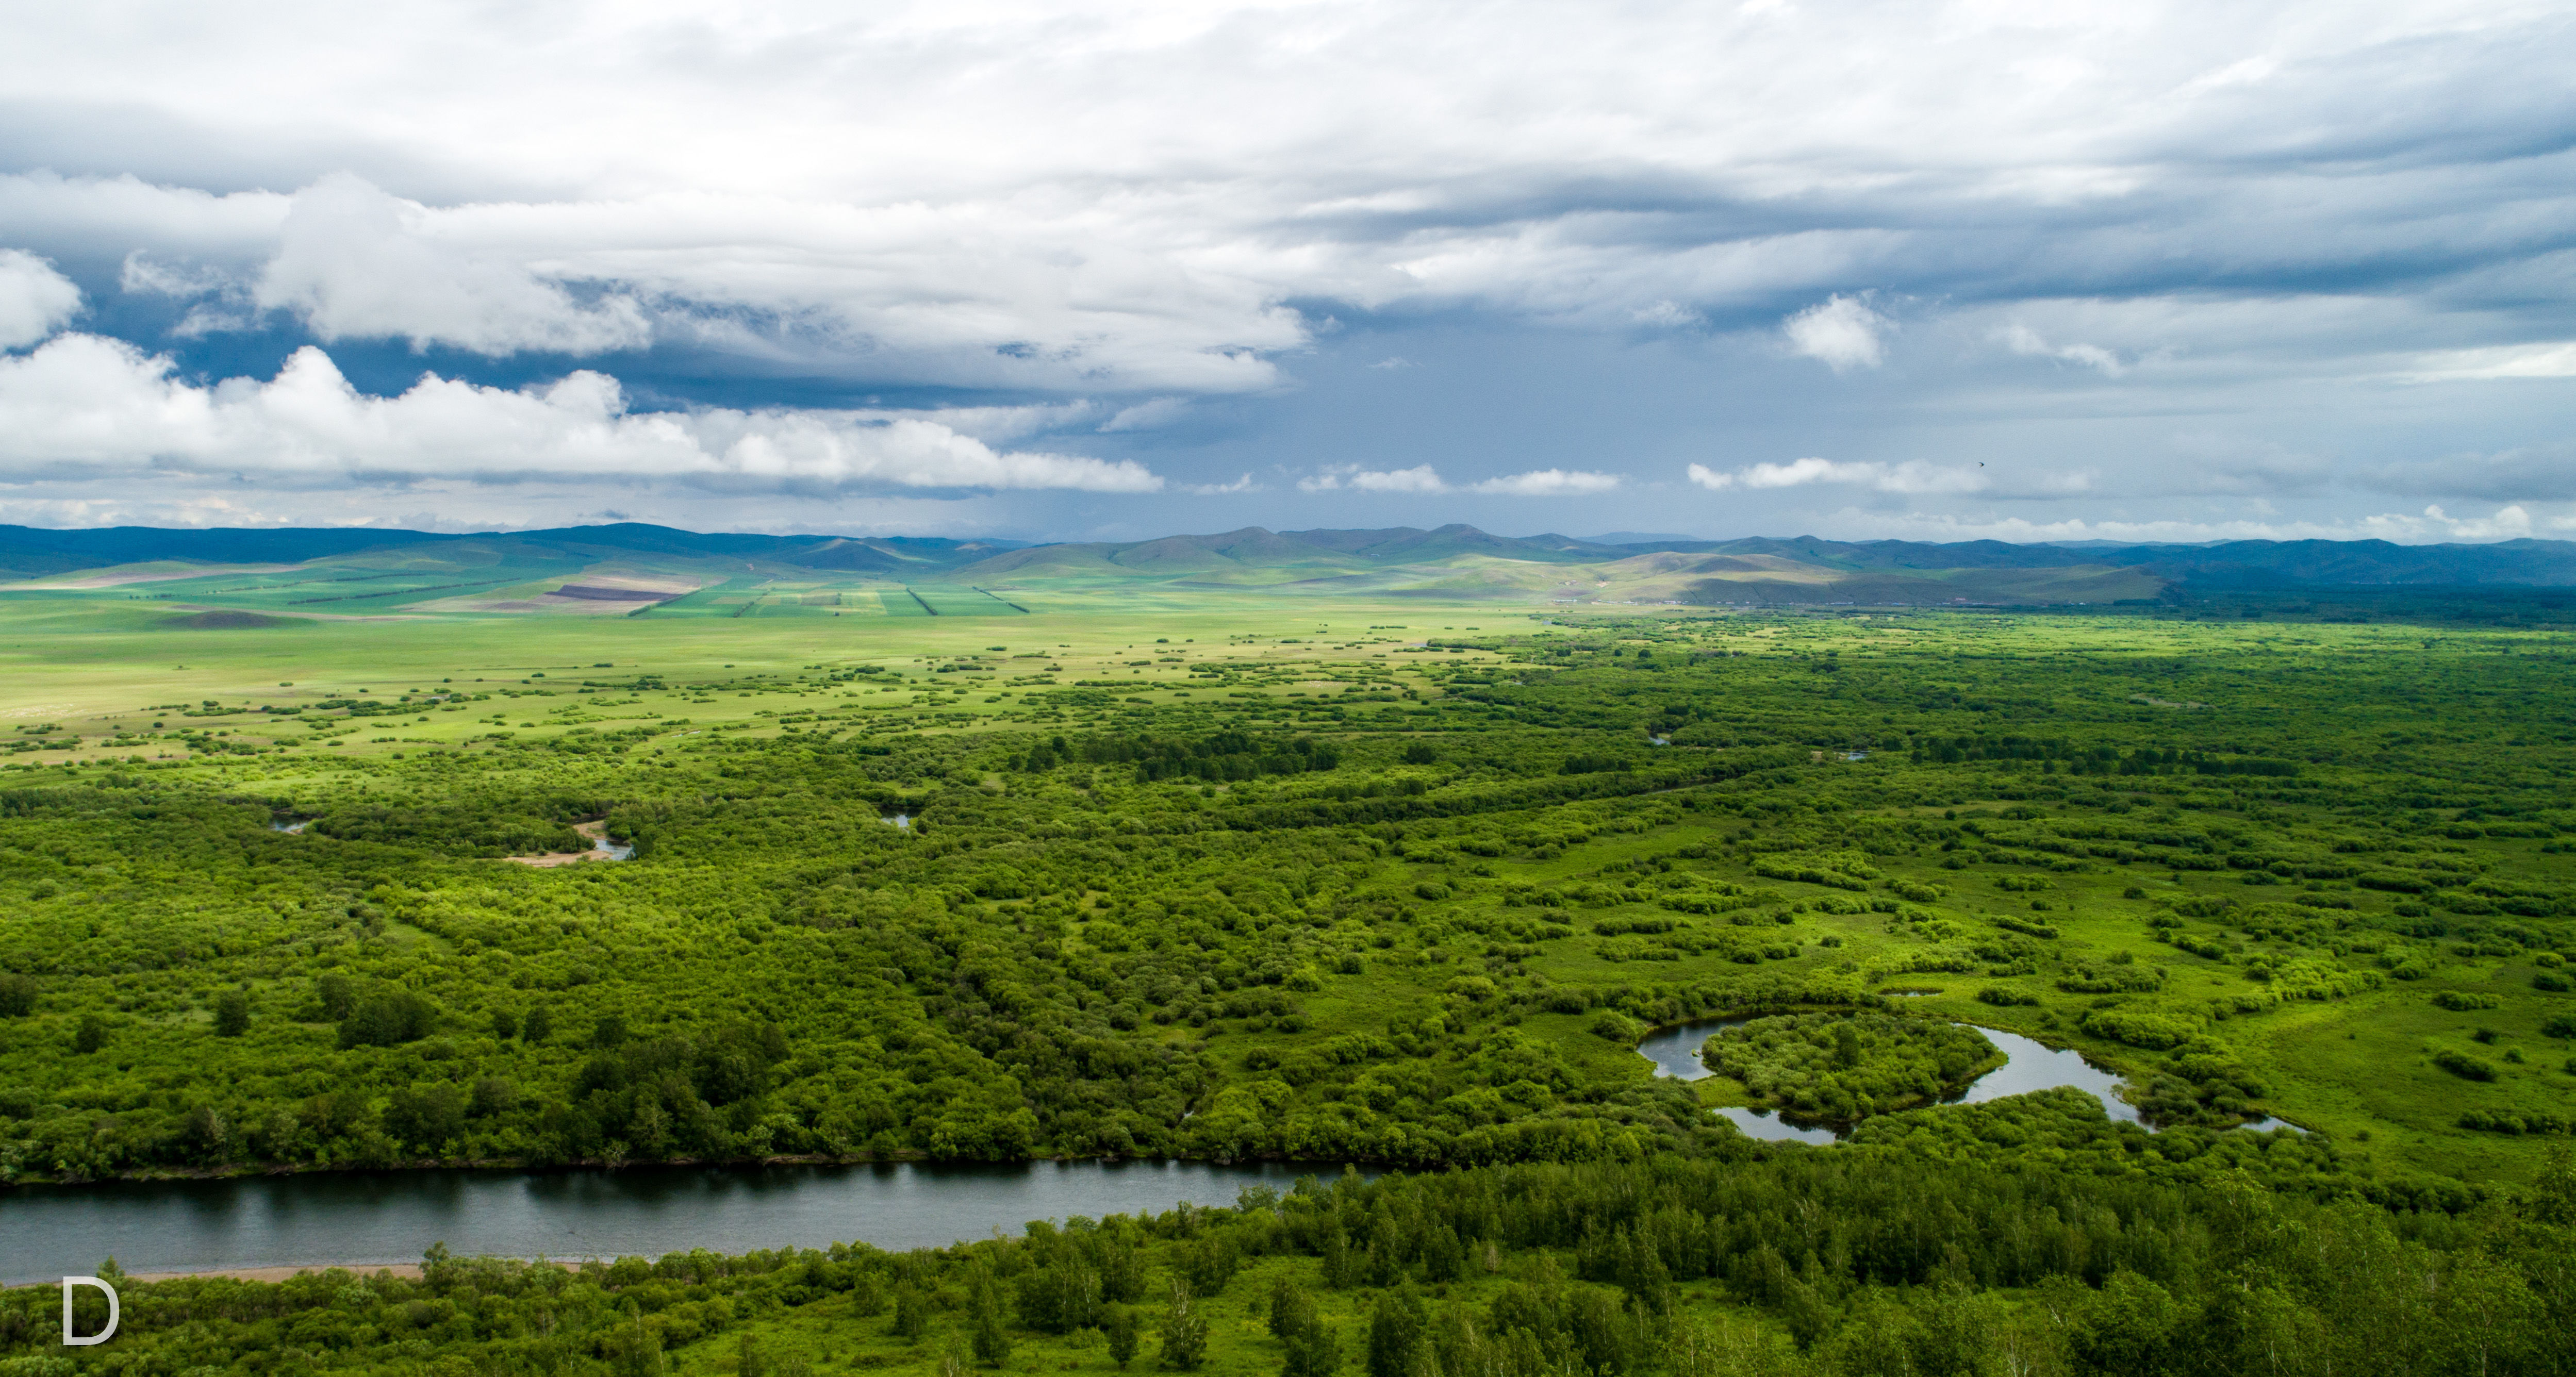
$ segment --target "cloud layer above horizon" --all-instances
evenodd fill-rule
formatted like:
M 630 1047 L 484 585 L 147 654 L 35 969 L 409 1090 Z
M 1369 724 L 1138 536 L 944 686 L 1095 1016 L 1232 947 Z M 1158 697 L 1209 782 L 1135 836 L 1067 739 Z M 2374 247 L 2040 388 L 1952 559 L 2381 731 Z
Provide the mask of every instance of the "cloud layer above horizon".
M 155 5 L 21 17 L 0 72 L 0 521 L 545 525 L 612 515 L 706 527 L 1109 538 L 1234 527 L 1473 522 L 1498 529 L 2027 539 L 2359 535 L 2416 540 L 2576 534 L 2576 84 L 2564 61 L 2576 20 L 2566 4 L 1640 4 L 1611 9 L 1280 2 L 1276 4 L 608 6 Z

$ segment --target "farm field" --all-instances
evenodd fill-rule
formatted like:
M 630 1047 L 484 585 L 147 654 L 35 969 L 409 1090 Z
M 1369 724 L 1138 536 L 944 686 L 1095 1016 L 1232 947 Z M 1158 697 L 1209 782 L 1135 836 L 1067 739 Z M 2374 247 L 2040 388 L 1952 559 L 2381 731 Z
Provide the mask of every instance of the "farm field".
M 15 1184 L 178 1172 L 1119 1155 L 1373 1163 L 1427 1175 L 927 1255 L 664 1261 L 632 1275 L 451 1265 L 351 1304 L 440 1304 L 461 1286 L 558 1306 L 586 1286 L 586 1361 L 714 1371 L 920 1367 L 1006 1348 L 1012 1365 L 1108 1365 L 1103 1276 L 1153 1342 L 1179 1283 L 1209 1305 L 1212 1368 L 1277 1371 L 1290 1342 L 1269 1328 L 1270 1283 L 1289 1276 L 1356 1357 L 1387 1324 L 1462 1362 L 1521 1327 L 1541 1355 L 1593 1343 L 1600 1371 L 1869 1371 L 1863 1331 L 2023 1333 L 2036 1352 L 2080 1353 L 2073 1329 L 2033 1328 L 2054 1275 L 2098 1308 L 2117 1273 L 2191 1307 L 2228 1191 L 2252 1187 L 2313 1229 L 2440 1260 L 2487 1231 L 2552 1228 L 2575 1124 L 2576 702 L 2564 632 L 2129 615 L 1511 606 L 1172 587 L 1014 590 L 926 580 L 857 592 L 722 579 L 633 616 L 228 617 L 91 589 L 0 594 L 0 1172 Z M 1747 1220 L 1792 1201 L 1874 1201 L 1870 1162 L 1943 1173 L 1956 1262 L 1857 1263 L 1852 1233 L 1754 1255 L 1754 1234 L 1653 1243 L 1658 1208 Z M 1955 1022 L 2071 1045 L 2124 1075 L 2141 1127 L 2068 1092 L 1920 1108 L 1985 1061 Z M 1659 1081 L 1633 1047 L 1653 1028 L 1741 1014 L 1802 1015 L 1817 1041 L 1744 1054 L 1738 1075 Z M 2025 1227 L 2044 1209 L 2129 1219 L 2055 1274 L 1981 1252 L 1980 1231 Z M 1846 1147 L 1754 1144 L 1707 1110 L 1747 1102 L 1852 1129 Z M 1557 1202 L 1616 1198 L 1606 1237 L 1534 1223 Z M 2117 1235 L 2159 1211 L 2179 1243 L 2151 1259 Z M 538 868 L 511 859 L 584 851 L 602 833 L 634 855 Z M 1937 1270 L 1975 1294 L 1942 1319 Z M 763 1295 L 736 1325 L 706 1295 Z M 2283 1281 L 2284 1313 L 2328 1302 Z

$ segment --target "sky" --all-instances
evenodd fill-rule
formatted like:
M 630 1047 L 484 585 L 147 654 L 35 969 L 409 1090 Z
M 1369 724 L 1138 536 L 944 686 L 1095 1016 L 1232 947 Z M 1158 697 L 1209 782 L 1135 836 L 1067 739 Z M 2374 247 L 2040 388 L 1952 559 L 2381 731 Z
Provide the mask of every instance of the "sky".
M 45 526 L 374 525 L 476 531 L 636 519 L 698 529 L 1104 540 L 1235 529 L 1472 524 L 1503 533 L 2057 540 L 2576 538 L 2576 3 L 1925 2 L 1267 3 L 414 3 L 134 3 L 20 8 L 0 53 L 0 522 Z

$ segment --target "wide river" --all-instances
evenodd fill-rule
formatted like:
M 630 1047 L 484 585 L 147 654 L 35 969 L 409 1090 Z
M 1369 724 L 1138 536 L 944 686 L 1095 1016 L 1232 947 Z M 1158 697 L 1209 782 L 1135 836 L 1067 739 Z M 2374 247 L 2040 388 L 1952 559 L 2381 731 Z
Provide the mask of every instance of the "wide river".
M 365 1266 L 419 1261 L 427 1247 L 442 1241 L 457 1254 L 576 1258 L 658 1254 L 698 1248 L 724 1253 L 859 1240 L 895 1250 L 1019 1232 L 1031 1220 L 1163 1211 L 1183 1202 L 1230 1206 L 1244 1187 L 1261 1183 L 1284 1190 L 1305 1173 L 1333 1177 L 1339 1167 L 1278 1164 L 1040 1162 L 1022 1165 L 623 1169 L 540 1173 L 445 1170 L 264 1176 L 217 1180 L 118 1182 L 0 1189 L 0 1283 L 17 1284 L 94 1273 L 108 1256 L 132 1274 L 338 1263 Z
M 1159 1212 L 1183 1202 L 1230 1205 L 1246 1185 L 1288 1188 L 1299 1175 L 1337 1175 L 1336 1165 L 1184 1162 L 1041 1162 L 1019 1165 L 623 1169 L 540 1173 L 452 1170 L 324 1174 L 0 1188 L 0 1285 L 94 1273 L 110 1255 L 129 1273 L 159 1273 L 301 1265 L 371 1266 L 417 1261 L 436 1242 L 459 1254 L 567 1258 L 650 1256 L 697 1247 L 723 1253 L 861 1241 L 894 1250 L 1018 1232 L 1030 1220 Z M 2135 1122 L 2137 1112 L 2114 1094 L 2120 1079 L 2079 1056 L 2014 1034 L 1985 1029 L 2009 1060 L 1971 1085 L 1959 1099 L 1972 1103 L 2058 1086 L 2078 1087 L 2099 1098 L 2112 1118 Z M 1660 1074 L 1693 1081 L 1710 1074 L 1698 1061 L 1699 1046 L 1727 1021 L 1662 1029 L 1638 1048 Z M 1715 1111 L 1755 1138 L 1831 1144 L 1831 1131 L 1793 1127 L 1762 1111 L 1730 1106 Z M 2266 1119 L 2248 1128 L 2292 1127 Z

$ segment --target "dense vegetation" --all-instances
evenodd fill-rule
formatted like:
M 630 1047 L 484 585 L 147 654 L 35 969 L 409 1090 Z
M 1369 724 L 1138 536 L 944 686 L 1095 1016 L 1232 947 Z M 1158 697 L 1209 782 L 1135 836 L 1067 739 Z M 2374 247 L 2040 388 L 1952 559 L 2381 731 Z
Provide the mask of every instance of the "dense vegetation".
M 1237 1208 L 1032 1224 L 1024 1237 L 894 1255 L 857 1245 L 723 1257 L 702 1252 L 556 1266 L 454 1258 L 434 1249 L 419 1281 L 316 1272 L 279 1285 L 204 1279 L 127 1286 L 115 1361 L 124 1371 L 493 1374 L 719 1373 L 775 1377 L 876 1370 L 1161 1368 L 1407 1377 L 1426 1372 L 1550 1377 L 1554 1374 L 2203 1374 L 2559 1374 L 2576 1367 L 2576 1183 L 2563 1158 L 2526 1206 L 2491 1204 L 2458 1218 L 2270 1192 L 2260 1168 L 2199 1188 L 2040 1166 L 1926 1162 L 1898 1146 L 1825 1153 L 1738 1146 L 1707 1160 L 1502 1167 L 1247 1192 Z M 28 1287 L 0 1294 L 0 1344 L 24 1354 L 12 1371 L 43 1372 L 55 1293 Z
M 2103 653 L 2056 656 L 2073 623 L 1739 617 L 1556 627 L 1320 662 L 1351 691 L 1331 702 L 1260 695 L 1086 709 L 1043 687 L 973 731 L 941 728 L 897 675 L 835 667 L 690 684 L 597 675 L 573 706 L 593 718 L 642 695 L 763 702 L 759 733 L 679 725 L 482 739 L 471 751 L 27 771 L 1 797 L 0 1171 L 25 1179 L 225 1165 L 1070 1154 L 1262 1156 L 1420 1165 L 1701 1153 L 1729 1132 L 1624 1050 L 1646 1027 L 1735 1010 L 1874 1010 L 1890 987 L 1941 991 L 1901 1010 L 2079 1043 L 2126 1071 L 2153 1120 L 2220 1127 L 2265 1110 L 2306 1122 L 2395 1175 L 2452 1175 L 2457 1144 L 2551 1137 L 2570 1089 L 2563 952 L 2574 951 L 2566 661 L 2549 638 L 2425 646 L 2237 632 L 2227 654 L 2109 653 L 2136 623 L 2090 631 Z M 638 848 L 636 861 L 537 871 L 476 857 L 560 847 L 585 815 Z M 1257 685 L 1281 676 L 1244 646 L 1191 665 L 1191 679 Z M 1896 1076 L 1839 1083 L 1852 1102 L 1929 1093 Z M 2374 1098 L 2357 1107 L 2335 1087 L 2367 1066 Z M 1934 1085 L 1966 1074 L 1930 1052 Z
M 1879 1014 L 1801 1014 L 1757 1018 L 1721 1030 L 1706 1041 L 1700 1059 L 1711 1072 L 1742 1082 L 1753 1105 L 1781 1109 L 1792 1121 L 1847 1123 L 1869 1115 L 1914 1106 L 1960 1093 L 1979 1076 L 2003 1064 L 2003 1054 L 1975 1027 Z
M 130 1370 L 671 1371 L 782 1372 L 1029 1357 L 1097 1366 L 1124 1343 L 1250 1371 L 1480 1372 L 1862 1372 L 2367 1370 L 2566 1371 L 2565 1178 L 2576 946 L 2576 689 L 2557 633 L 1986 616 L 1648 616 L 1518 624 L 1428 637 L 1263 636 L 702 672 L 618 670 L 319 698 L 292 714 L 222 704 L 99 764 L 0 769 L 0 1175 L 12 1181 L 283 1167 L 1163 1155 L 1375 1163 L 1424 1173 L 1210 1212 L 1064 1228 L 935 1254 L 693 1255 L 564 1271 L 440 1258 L 425 1278 L 170 1283 L 129 1293 Z M 2124 1074 L 2147 1126 L 2112 1122 L 2074 1091 L 1927 1109 L 1993 1060 L 1960 1022 L 2076 1045 Z M 1757 1014 L 1710 1048 L 1710 1081 L 1657 1080 L 1633 1047 L 1653 1027 Z M 1753 1145 L 1706 1110 L 1732 1097 L 1855 1128 L 1840 1149 Z M 578 848 L 593 820 L 635 856 L 542 870 L 499 857 Z M 38 1352 L 40 1306 L 10 1295 L 18 1353 Z M 2268 1112 L 2311 1133 L 2239 1128 Z

